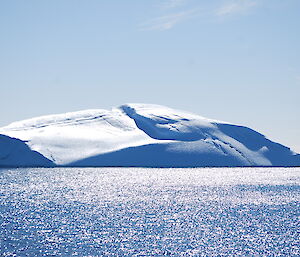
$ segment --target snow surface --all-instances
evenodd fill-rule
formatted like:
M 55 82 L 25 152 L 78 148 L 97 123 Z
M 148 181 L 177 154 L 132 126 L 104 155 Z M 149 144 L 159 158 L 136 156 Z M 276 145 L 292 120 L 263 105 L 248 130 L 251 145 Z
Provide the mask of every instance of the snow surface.
M 12 138 L 4 135 L 0 135 L 0 166 L 11 166 L 34 167 L 51 167 L 55 166 L 54 163 L 49 160 L 39 153 L 31 150 L 26 144 L 26 143 L 18 139 Z
M 54 115 L 50 115 L 12 123 L 6 127 L 0 128 L 0 134 L 15 138 L 27 145 L 31 150 L 39 153 L 57 165 L 84 166 L 132 166 L 155 167 L 185 167 L 208 166 L 295 166 L 300 165 L 300 158 L 288 148 L 267 139 L 262 135 L 252 129 L 206 118 L 193 114 L 158 105 L 138 104 L 127 104 L 111 110 L 90 110 Z M 0 165 L 18 166 L 20 155 L 6 154 L 0 161 Z M 7 148 L 0 140 L 0 152 L 7 152 Z M 31 156 L 28 161 L 33 162 Z M 16 141 L 11 141 L 12 146 Z

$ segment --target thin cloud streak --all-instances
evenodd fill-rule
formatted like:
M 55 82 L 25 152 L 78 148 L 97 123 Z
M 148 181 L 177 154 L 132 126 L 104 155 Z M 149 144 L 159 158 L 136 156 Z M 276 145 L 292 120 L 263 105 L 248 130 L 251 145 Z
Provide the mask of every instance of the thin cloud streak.
M 187 0 L 168 0 L 164 1 L 164 2 L 160 4 L 160 7 L 163 9 L 170 9 L 179 7 L 185 5 L 187 2 Z
M 244 13 L 258 4 L 258 0 L 229 0 L 222 3 L 224 4 L 216 8 L 210 7 L 204 8 L 206 9 L 201 8 L 201 13 L 199 13 L 200 7 L 196 6 L 192 9 L 187 10 L 185 11 L 178 7 L 184 6 L 187 7 L 188 0 L 167 0 L 162 3 L 160 7 L 164 9 L 181 9 L 181 11 L 176 12 L 159 16 L 139 25 L 139 30 L 144 31 L 164 31 L 172 29 L 176 25 L 185 21 L 191 18 L 201 17 L 208 20 L 219 18 L 224 18 L 235 15 L 239 15 Z
M 227 16 L 235 14 L 241 14 L 257 5 L 257 2 L 253 0 L 233 0 L 235 1 L 231 1 L 225 4 L 216 10 L 215 15 L 220 17 L 225 16 Z
M 193 17 L 195 16 L 198 9 L 192 9 L 192 10 L 176 13 L 155 18 L 147 22 L 140 25 L 140 30 L 157 30 L 162 31 L 171 29 L 177 24 L 183 21 Z

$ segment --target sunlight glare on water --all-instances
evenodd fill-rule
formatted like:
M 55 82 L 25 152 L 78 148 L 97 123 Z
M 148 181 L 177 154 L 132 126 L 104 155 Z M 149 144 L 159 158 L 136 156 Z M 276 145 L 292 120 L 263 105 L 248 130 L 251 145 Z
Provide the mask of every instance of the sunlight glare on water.
M 299 256 L 299 226 L 300 168 L 211 168 L 177 169 L 115 168 L 29 168 L 27 169 L 0 169 L 0 219 L 1 231 L 0 240 L 0 256 L 158 256 L 215 256 L 219 255 L 232 256 L 264 256 L 280 255 L 285 256 Z

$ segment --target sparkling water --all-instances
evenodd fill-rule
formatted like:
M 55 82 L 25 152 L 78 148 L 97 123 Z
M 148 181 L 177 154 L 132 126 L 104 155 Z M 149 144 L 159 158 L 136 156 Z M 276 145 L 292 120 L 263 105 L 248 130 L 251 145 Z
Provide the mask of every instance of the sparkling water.
M 206 168 L 182 169 L 109 168 L 23 168 L 21 169 L 0 169 L 0 256 L 7 256 L 223 256 L 300 256 L 299 240 L 300 168 Z

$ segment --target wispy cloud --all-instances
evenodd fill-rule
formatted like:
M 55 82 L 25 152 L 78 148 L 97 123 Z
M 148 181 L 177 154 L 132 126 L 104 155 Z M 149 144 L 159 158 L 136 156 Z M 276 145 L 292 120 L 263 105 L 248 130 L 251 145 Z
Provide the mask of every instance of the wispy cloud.
M 163 1 L 160 5 L 160 7 L 163 9 L 170 9 L 179 7 L 184 6 L 187 2 L 189 0 L 167 0 Z
M 215 15 L 218 16 L 222 17 L 237 14 L 241 14 L 257 5 L 257 1 L 253 0 L 233 0 L 226 3 L 220 7 L 215 11 Z
M 197 14 L 198 9 L 193 9 L 191 10 L 186 11 L 170 14 L 155 18 L 147 22 L 140 25 L 140 29 L 143 30 L 158 30 L 162 31 L 171 29 L 172 28 L 177 24 L 183 21 L 193 17 Z
M 163 31 L 172 29 L 176 25 L 185 21 L 192 18 L 197 18 L 202 17 L 203 20 L 211 21 L 212 19 L 229 17 L 230 16 L 242 14 L 246 12 L 250 9 L 258 5 L 259 0 L 223 0 L 221 5 L 217 6 L 217 7 L 210 3 L 200 6 L 199 3 L 188 0 L 166 0 L 161 2 L 159 6 L 157 6 L 159 11 L 161 15 L 139 25 L 139 29 L 143 31 Z M 173 10 L 173 13 L 166 13 L 171 11 L 169 10 Z

